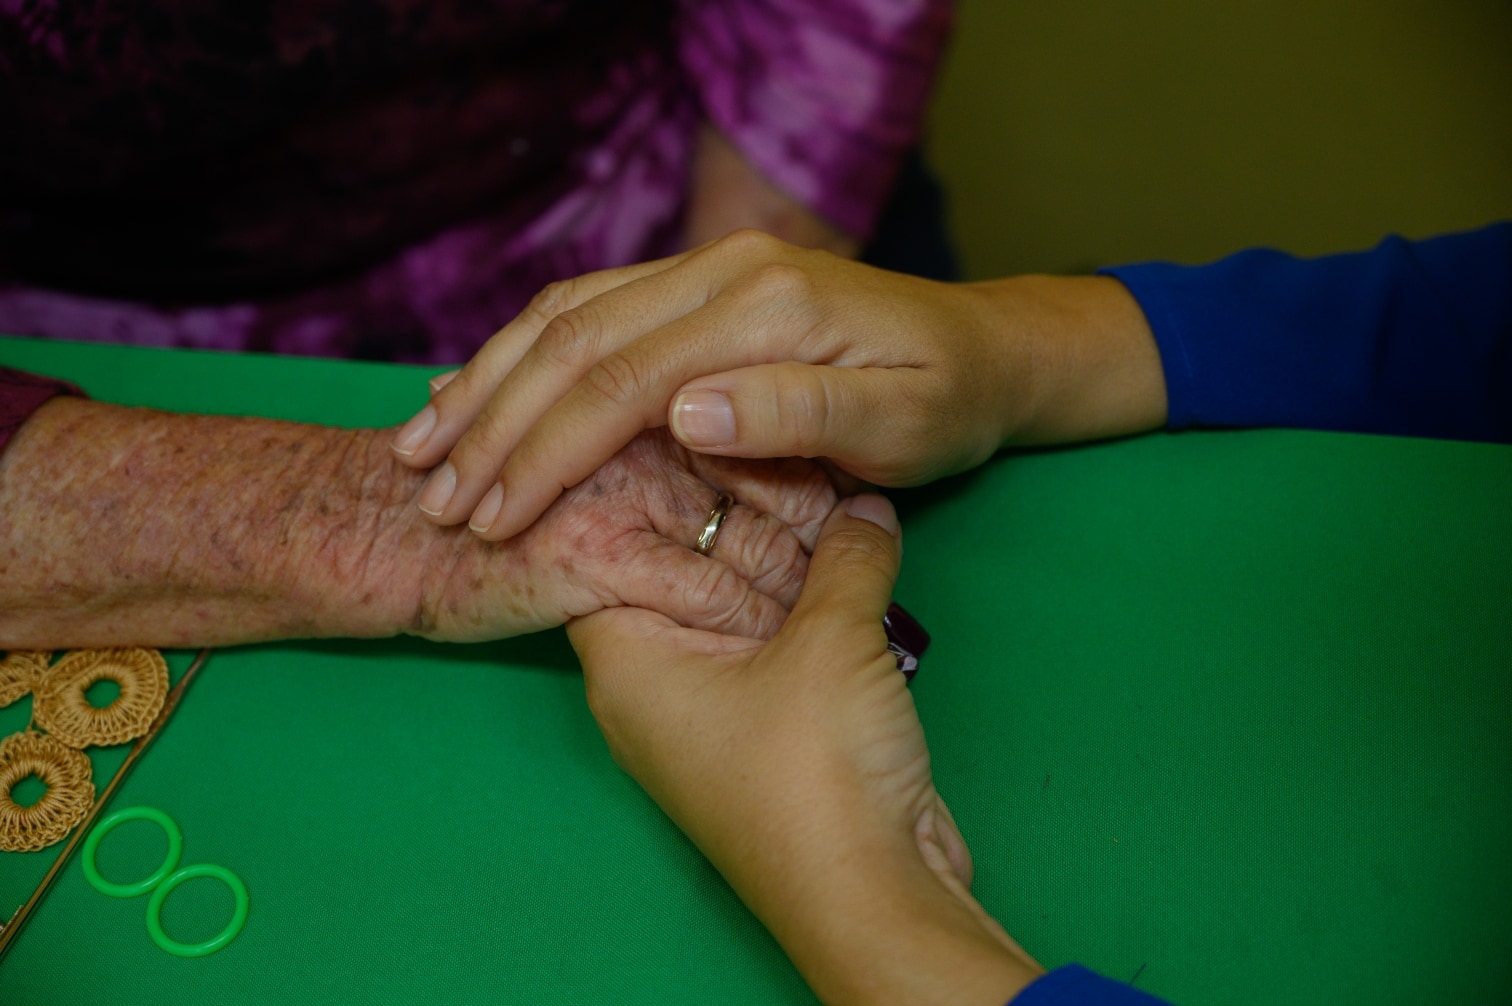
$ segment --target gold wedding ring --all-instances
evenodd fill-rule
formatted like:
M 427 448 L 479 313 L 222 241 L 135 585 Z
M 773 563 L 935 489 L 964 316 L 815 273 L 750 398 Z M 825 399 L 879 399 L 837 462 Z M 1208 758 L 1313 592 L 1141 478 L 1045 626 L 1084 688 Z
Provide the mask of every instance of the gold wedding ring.
M 707 556 L 712 550 L 722 525 L 734 502 L 730 494 L 720 493 L 698 538 L 694 548 L 697 553 Z

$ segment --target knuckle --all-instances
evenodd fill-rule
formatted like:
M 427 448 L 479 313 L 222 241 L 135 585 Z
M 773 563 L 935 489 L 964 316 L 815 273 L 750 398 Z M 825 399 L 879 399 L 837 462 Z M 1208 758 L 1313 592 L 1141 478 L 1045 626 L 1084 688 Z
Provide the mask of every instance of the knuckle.
M 769 514 L 753 514 L 749 520 L 741 522 L 737 530 L 738 538 L 734 543 L 738 566 L 754 573 L 753 579 L 780 563 L 781 557 L 774 552 L 782 547 L 787 527 Z
M 533 437 L 527 434 L 517 443 L 511 443 L 505 439 L 507 434 L 500 432 L 497 436 L 494 449 L 485 455 L 491 458 L 505 458 L 504 451 L 506 447 L 510 448 L 506 457 L 510 464 L 510 474 L 512 478 L 518 478 L 521 472 L 539 472 L 552 461 L 553 453 L 550 447 L 542 443 L 540 437 Z M 556 486 L 555 489 L 566 490 L 571 486 Z
M 542 288 L 530 301 L 525 311 L 543 325 L 547 323 L 574 303 L 573 295 L 576 285 L 573 279 L 555 281 Z
M 813 282 L 807 272 L 801 267 L 783 262 L 769 262 L 758 267 L 751 273 L 745 291 L 748 296 L 764 301 L 786 304 L 808 301 L 813 292 Z
M 827 541 L 829 554 L 832 564 L 843 568 L 853 575 L 871 578 L 889 577 L 893 575 L 894 559 L 875 534 L 855 528 L 844 528 L 836 531 Z
M 806 572 L 806 558 L 800 543 L 789 527 L 776 517 L 762 513 L 752 522 L 752 526 L 740 544 L 741 567 L 749 571 L 752 588 L 777 599 L 785 605 L 793 604 Z
M 767 560 L 767 552 L 771 550 L 785 529 L 780 521 L 769 514 L 757 513 L 751 515 L 750 520 L 743 520 L 731 530 L 735 532 L 735 554 L 744 569 L 760 570 Z
M 810 547 L 817 541 L 818 534 L 836 503 L 838 496 L 832 483 L 820 471 L 815 471 L 812 477 L 804 480 L 785 500 L 783 512 L 777 515 L 791 527 L 801 544 L 806 542 Z
M 685 594 L 686 615 L 694 627 L 711 631 L 725 631 L 735 622 L 740 613 L 742 599 L 746 592 L 745 582 L 734 569 L 722 563 L 708 563 L 700 574 L 689 581 Z
M 553 316 L 544 326 L 535 345 L 544 362 L 554 368 L 575 370 L 588 358 L 593 344 L 592 325 L 582 312 L 577 310 L 567 310 Z
M 765 258 L 773 256 L 783 248 L 783 242 L 767 233 L 753 228 L 743 228 L 732 232 L 718 240 L 715 245 L 720 251 L 741 258 Z
M 477 419 L 457 443 L 452 452 L 449 459 L 459 471 L 467 471 L 484 463 L 502 463 L 503 456 L 512 445 L 503 420 L 491 411 L 487 411 Z
M 832 406 L 827 385 L 812 368 L 800 366 L 788 370 L 778 378 L 772 392 L 767 398 L 773 409 L 773 430 L 785 434 L 794 452 L 806 456 L 824 453 L 829 440 Z
M 604 401 L 618 403 L 633 400 L 646 383 L 645 376 L 637 363 L 625 353 L 617 352 L 606 356 L 593 367 L 584 378 L 584 385 L 589 392 Z

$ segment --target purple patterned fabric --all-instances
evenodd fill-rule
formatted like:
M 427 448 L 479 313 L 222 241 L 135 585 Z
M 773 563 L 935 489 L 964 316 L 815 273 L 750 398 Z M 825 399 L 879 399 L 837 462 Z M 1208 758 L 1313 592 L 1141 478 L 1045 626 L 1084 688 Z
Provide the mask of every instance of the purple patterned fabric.
M 622 0 L 612 3 L 524 0 L 268 0 L 256 1 L 0 0 L 0 332 L 74 339 L 428 362 L 461 362 L 552 279 L 666 254 L 676 247 L 691 152 L 700 118 L 710 119 L 769 178 L 843 228 L 863 236 L 871 229 L 904 149 L 915 143 L 953 0 Z

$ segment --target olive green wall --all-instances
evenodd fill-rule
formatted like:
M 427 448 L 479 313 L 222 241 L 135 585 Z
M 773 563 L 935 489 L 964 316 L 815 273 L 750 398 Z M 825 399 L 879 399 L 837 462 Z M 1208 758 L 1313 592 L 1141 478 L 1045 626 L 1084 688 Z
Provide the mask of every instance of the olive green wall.
M 1317 0 L 1313 2 L 1030 2 L 1026 0 L 961 0 L 957 32 L 933 111 L 930 152 L 950 191 L 954 229 L 968 275 L 975 278 L 1029 271 L 1076 271 L 1114 262 L 1156 258 L 1201 262 L 1245 245 L 1266 244 L 1308 254 L 1368 245 L 1389 231 L 1421 236 L 1512 216 L 1512 3 L 1507 0 Z

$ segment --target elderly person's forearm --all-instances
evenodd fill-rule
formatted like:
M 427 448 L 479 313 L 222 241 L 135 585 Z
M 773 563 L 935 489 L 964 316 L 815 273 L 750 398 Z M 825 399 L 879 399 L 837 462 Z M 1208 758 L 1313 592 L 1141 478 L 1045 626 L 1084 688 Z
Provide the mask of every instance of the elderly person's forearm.
M 436 529 L 412 505 L 423 476 L 394 463 L 387 446 L 392 431 L 338 429 L 253 418 L 180 415 L 61 397 L 45 405 L 23 425 L 0 459 L 0 649 L 94 645 L 224 645 L 294 637 L 380 637 L 406 633 L 447 640 L 498 638 L 558 625 L 570 617 L 624 602 L 672 607 L 680 620 L 774 632 L 801 581 L 806 562 L 801 539 L 777 519 L 740 506 L 710 559 L 689 551 L 716 491 L 677 463 L 681 453 L 663 436 L 634 443 L 518 540 L 501 547 L 479 542 L 464 529 Z M 791 500 L 786 516 L 802 526 L 805 507 L 819 513 L 834 496 L 817 472 L 812 478 L 779 482 L 762 498 Z
M 132 642 L 157 645 L 226 644 L 295 636 L 380 636 L 425 627 L 420 574 L 447 539 L 407 533 L 403 514 L 417 480 L 383 461 L 384 446 L 372 432 L 315 427 L 258 419 L 177 415 L 66 398 L 49 403 L 25 424 L 0 460 L 0 549 L 6 573 L 0 580 L 0 641 L 8 648 Z

